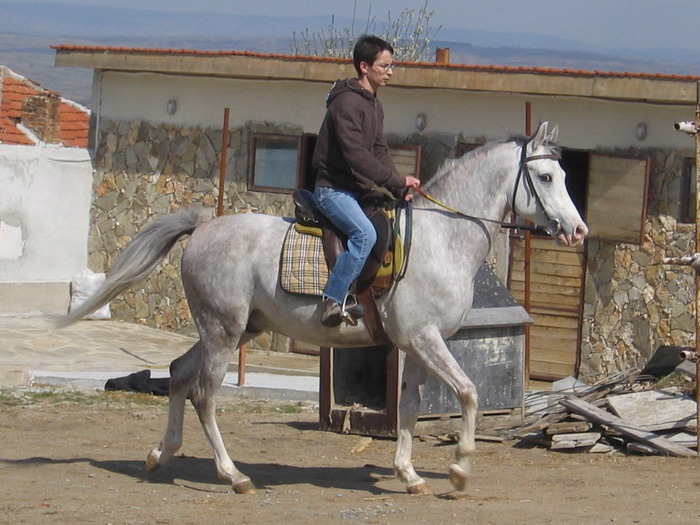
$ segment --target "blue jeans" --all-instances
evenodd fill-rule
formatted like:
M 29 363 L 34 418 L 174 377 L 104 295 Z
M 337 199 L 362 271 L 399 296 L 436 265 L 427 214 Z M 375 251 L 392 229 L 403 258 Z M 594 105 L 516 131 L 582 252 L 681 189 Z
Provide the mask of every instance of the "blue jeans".
M 335 226 L 348 237 L 347 248 L 338 258 L 330 275 L 324 291 L 324 296 L 332 299 L 342 304 L 352 284 L 360 274 L 368 257 L 376 242 L 377 236 L 374 226 L 365 214 L 357 200 L 357 196 L 349 192 L 326 187 L 316 187 L 315 192 L 318 207 Z

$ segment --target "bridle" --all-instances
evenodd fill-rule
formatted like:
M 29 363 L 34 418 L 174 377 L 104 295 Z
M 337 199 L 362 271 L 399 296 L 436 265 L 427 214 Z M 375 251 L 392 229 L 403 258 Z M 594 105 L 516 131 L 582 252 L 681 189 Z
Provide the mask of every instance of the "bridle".
M 515 203 L 520 182 L 523 178 L 532 193 L 536 203 L 539 207 L 547 220 L 547 224 L 543 227 L 534 224 L 535 229 L 542 229 L 553 237 L 561 233 L 562 229 L 560 222 L 555 218 L 551 218 L 538 193 L 533 182 L 528 165 L 531 161 L 544 159 L 555 160 L 560 160 L 561 156 L 556 153 L 537 155 L 527 157 L 526 153 L 528 142 L 522 146 L 518 172 L 515 182 L 512 201 L 512 210 L 515 214 Z
M 528 167 L 528 163 L 536 160 L 546 159 L 555 160 L 560 160 L 561 156 L 555 153 L 538 155 L 528 157 L 526 153 L 529 142 L 525 142 L 522 146 L 518 172 L 516 177 L 511 205 L 513 211 L 515 214 L 515 203 L 519 186 L 522 179 L 532 193 L 536 203 L 547 219 L 547 224 L 543 226 L 535 224 L 527 224 L 507 222 L 469 215 L 441 202 L 430 195 L 420 188 L 416 188 L 415 191 L 430 201 L 447 210 L 462 217 L 473 220 L 494 223 L 505 229 L 513 229 L 535 231 L 544 231 L 550 236 L 555 237 L 563 231 L 560 222 L 555 218 L 551 218 L 543 204 L 534 184 Z

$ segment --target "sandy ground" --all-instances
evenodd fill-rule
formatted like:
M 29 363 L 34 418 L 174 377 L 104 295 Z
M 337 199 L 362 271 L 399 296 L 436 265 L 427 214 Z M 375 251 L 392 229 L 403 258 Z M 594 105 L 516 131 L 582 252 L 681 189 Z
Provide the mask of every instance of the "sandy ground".
M 375 439 L 362 453 L 351 453 L 362 437 L 317 431 L 317 408 L 310 405 L 284 405 L 278 402 L 224 398 L 220 404 L 219 422 L 227 445 L 239 468 L 253 479 L 260 491 L 254 495 L 237 495 L 217 479 L 211 453 L 192 407 L 186 411 L 184 447 L 169 465 L 149 475 L 144 470 L 144 460 L 149 450 L 159 441 L 166 423 L 166 400 L 134 394 L 41 394 L 13 391 L 0 394 L 0 523 L 106 523 L 187 524 L 201 523 L 272 524 L 320 523 L 501 524 L 700 523 L 700 460 L 611 454 L 560 453 L 515 442 L 499 443 L 479 442 L 472 478 L 465 494 L 453 492 L 445 474 L 453 453 L 453 446 L 415 439 L 414 466 L 431 485 L 434 496 L 409 496 L 391 470 L 394 441 Z

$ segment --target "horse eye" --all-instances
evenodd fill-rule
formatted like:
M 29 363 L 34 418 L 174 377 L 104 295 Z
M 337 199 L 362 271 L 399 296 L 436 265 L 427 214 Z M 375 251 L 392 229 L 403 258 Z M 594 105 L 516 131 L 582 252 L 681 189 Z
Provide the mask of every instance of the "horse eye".
M 547 183 L 552 181 L 552 177 L 551 174 L 539 174 L 538 177 L 542 182 Z

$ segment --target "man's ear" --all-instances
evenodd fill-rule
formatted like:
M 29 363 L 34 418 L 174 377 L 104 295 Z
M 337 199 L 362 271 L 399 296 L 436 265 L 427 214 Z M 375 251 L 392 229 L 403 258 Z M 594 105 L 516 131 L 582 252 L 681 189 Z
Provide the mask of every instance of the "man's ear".
M 371 67 L 371 65 L 364 61 L 361 61 L 359 67 L 360 65 L 360 70 L 363 75 L 366 75 Z

